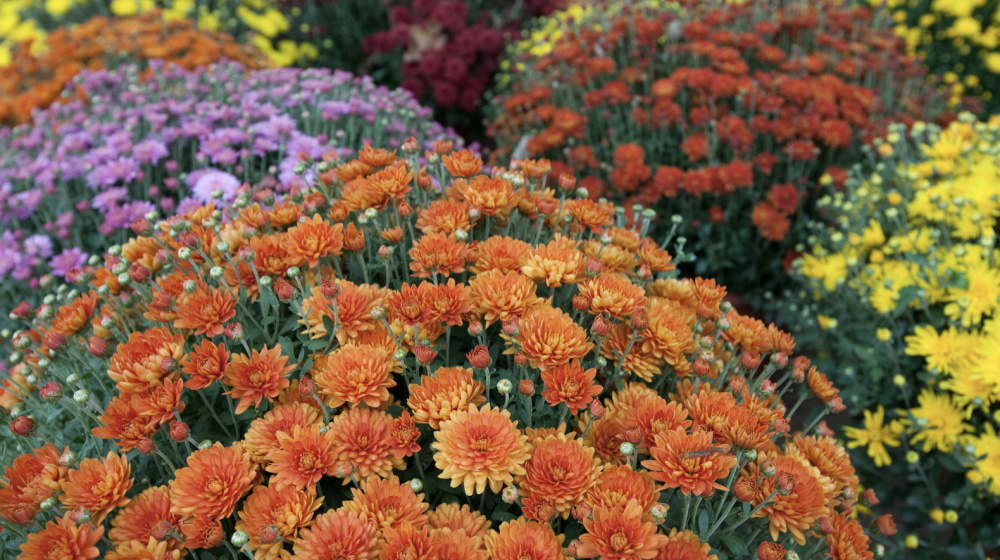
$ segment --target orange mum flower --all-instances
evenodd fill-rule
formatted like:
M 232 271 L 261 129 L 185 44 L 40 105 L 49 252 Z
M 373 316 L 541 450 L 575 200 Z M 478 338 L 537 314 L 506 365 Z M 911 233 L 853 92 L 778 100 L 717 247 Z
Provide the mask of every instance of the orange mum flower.
M 410 266 L 413 276 L 424 278 L 428 278 L 435 274 L 447 277 L 451 274 L 458 274 L 465 271 L 465 254 L 467 247 L 466 243 L 458 241 L 453 237 L 438 233 L 424 235 L 415 242 L 409 253 L 411 259 Z
M 302 211 L 302 206 L 294 203 L 288 198 L 281 204 L 277 204 L 273 206 L 269 213 L 270 222 L 272 227 L 277 228 L 281 228 L 296 223 L 299 215 Z
M 388 167 L 367 176 L 368 189 L 377 194 L 384 201 L 395 198 L 403 199 L 412 190 L 413 178 L 412 174 L 405 165 Z M 385 204 L 383 202 L 378 205 Z
M 570 200 L 566 202 L 564 210 L 568 215 L 572 216 L 574 220 L 581 228 L 588 229 L 593 233 L 597 234 L 601 233 L 604 228 L 613 224 L 614 214 L 614 209 L 613 205 L 599 205 L 594 201 L 588 198 Z
M 702 542 L 697 534 L 691 530 L 679 531 L 675 528 L 672 528 L 665 544 L 660 550 L 655 559 L 660 560 L 718 560 L 716 555 L 710 554 L 711 544 Z
M 371 146 L 366 144 L 358 153 L 357 161 L 365 165 L 375 169 L 391 165 L 398 160 L 395 150 L 389 153 L 389 150 L 372 148 Z
M 475 177 L 469 182 L 465 192 L 465 197 L 470 206 L 479 210 L 484 216 L 493 216 L 505 211 L 517 205 L 518 199 L 511 182 L 501 177 L 490 177 L 483 174 Z
M 454 279 L 450 278 L 447 284 L 442 283 L 435 286 L 429 286 L 426 301 L 431 309 L 429 321 L 434 322 L 442 322 L 452 326 L 459 326 L 463 324 L 462 317 L 472 311 L 471 289 L 462 284 L 456 284 Z
M 610 509 L 623 508 L 632 500 L 636 500 L 643 515 L 643 521 L 649 521 L 653 519 L 649 509 L 659 501 L 660 494 L 656 489 L 656 484 L 647 471 L 634 471 L 630 465 L 622 466 L 607 466 L 599 476 L 597 484 L 591 487 L 583 500 L 593 508 L 602 507 Z
M 839 391 L 823 373 L 819 372 L 816 366 L 811 366 L 806 377 L 809 388 L 813 393 L 825 403 L 828 403 L 839 395 Z
M 864 530 L 858 522 L 849 518 L 849 514 L 844 513 L 835 516 L 831 519 L 834 529 L 833 533 L 826 535 L 825 540 L 830 549 L 828 556 L 833 560 L 873 560 L 874 554 L 869 550 L 870 544 L 869 538 L 864 534 Z
M 166 323 L 172 323 L 178 318 L 177 309 L 195 294 L 202 294 L 208 291 L 208 287 L 201 279 L 178 266 L 174 271 L 164 276 L 157 276 L 158 289 L 152 286 L 153 299 L 143 316 L 150 321 Z M 190 294 L 184 291 L 183 286 L 187 279 L 195 282 L 196 288 L 194 293 Z
M 388 299 L 393 311 L 406 324 L 411 326 L 420 323 L 426 322 L 432 312 L 426 304 L 429 284 L 425 281 L 419 285 L 403 284 L 398 292 L 393 292 Z
M 380 560 L 433 560 L 439 557 L 436 550 L 435 544 L 432 540 L 426 526 L 418 530 L 408 522 L 404 521 L 397 528 L 386 528 L 383 532 L 384 544 L 379 556 Z
M 563 311 L 546 305 L 529 308 L 519 322 L 518 344 L 532 366 L 544 371 L 550 368 L 568 363 L 574 359 L 583 359 L 595 345 L 589 341 L 585 330 L 573 321 L 571 317 Z M 505 351 L 506 354 L 516 351 L 512 348 Z
M 236 302 L 229 290 L 220 290 L 211 286 L 207 292 L 191 294 L 183 303 L 178 305 L 177 312 L 178 317 L 174 322 L 175 328 L 194 329 L 196 334 L 203 334 L 209 338 L 222 334 L 226 322 L 236 316 Z
M 590 314 L 605 314 L 618 319 L 623 319 L 631 315 L 637 310 L 646 306 L 646 297 L 643 288 L 634 284 L 625 277 L 611 274 L 603 274 L 595 278 L 586 280 L 579 285 L 579 290 L 590 302 Z
M 717 437 L 722 438 L 726 436 L 730 419 L 729 412 L 736 407 L 736 399 L 730 392 L 720 392 L 711 388 L 707 388 L 695 393 L 680 401 L 691 416 L 695 426 L 699 426 L 715 433 Z
M 391 376 L 391 363 L 385 349 L 369 346 L 352 345 L 339 348 L 330 355 L 316 358 L 312 371 L 313 378 L 329 406 L 340 407 L 347 403 L 354 405 L 362 403 L 372 408 L 378 408 L 381 403 L 389 400 L 388 388 L 397 385 Z
M 622 435 L 626 428 L 624 422 L 620 417 L 606 414 L 603 418 L 594 421 L 583 439 L 585 444 L 595 449 L 595 453 L 605 464 L 620 465 L 625 463 L 625 458 L 620 451 L 620 446 L 623 441 Z M 585 429 L 589 419 L 589 414 L 583 414 L 579 420 L 579 428 L 581 432 Z
M 96 545 L 104 533 L 104 528 L 98 524 L 95 529 L 93 524 L 86 523 L 79 526 L 66 515 L 56 521 L 49 521 L 43 530 L 28 534 L 26 542 L 20 546 L 22 554 L 18 556 L 18 560 L 45 560 L 55 558 L 62 560 L 91 560 L 100 556 L 100 552 Z
M 626 352 L 633 335 L 634 330 L 629 322 L 623 322 L 614 326 L 606 337 L 600 349 L 601 356 L 607 359 L 617 367 L 620 363 L 622 371 L 638 376 L 647 382 L 651 382 L 653 375 L 663 375 L 663 359 L 657 357 L 652 348 L 639 344 L 633 344 L 630 350 Z
M 723 436 L 719 441 L 724 441 L 745 450 L 753 449 L 758 450 L 769 441 L 774 434 L 769 423 L 762 422 L 745 404 L 741 403 L 727 412 L 727 419 L 723 425 Z
M 648 266 L 651 272 L 655 273 L 662 272 L 669 272 L 675 270 L 676 266 L 672 261 L 672 257 L 667 251 L 660 249 L 658 245 L 649 238 L 645 238 L 638 250 L 637 255 L 641 264 Z
M 451 480 L 451 487 L 464 486 L 465 495 L 482 494 L 488 484 L 493 492 L 499 493 L 504 485 L 513 483 L 513 477 L 525 473 L 523 464 L 530 456 L 526 446 L 527 438 L 518 431 L 516 421 L 511 421 L 509 411 L 491 407 L 488 403 L 481 408 L 471 406 L 466 410 L 456 410 L 449 420 L 441 423 L 435 434 L 436 442 L 431 445 L 436 451 L 434 455 L 436 466 L 443 471 L 439 478 Z
M 166 485 L 148 488 L 134 498 L 112 520 L 108 537 L 115 548 L 133 541 L 143 542 L 149 539 L 153 531 L 160 522 L 168 522 L 176 532 L 180 532 L 180 525 L 178 517 L 170 512 L 169 490 Z M 171 551 L 175 550 L 180 551 L 184 549 L 184 543 L 174 537 L 165 541 Z
M 343 557 L 355 560 L 376 560 L 380 547 L 379 532 L 374 524 L 368 522 L 356 511 L 341 509 L 331 510 L 317 517 L 311 529 L 303 529 L 299 538 L 294 543 L 294 558 L 305 560 L 328 560 L 331 556 L 331 551 L 335 551 Z
M 115 549 L 107 553 L 104 560 L 179 560 L 182 551 L 169 549 L 166 542 L 159 542 L 150 536 L 145 542 L 138 540 L 124 543 Z
M 464 202 L 441 199 L 431 202 L 418 213 L 416 228 L 425 235 L 435 233 L 449 235 L 460 229 L 468 232 L 471 226 L 468 213 L 469 205 Z
M 302 303 L 302 318 L 299 322 L 307 327 L 306 331 L 314 339 L 330 336 L 322 317 L 328 317 L 331 322 L 335 320 L 334 307 L 336 303 L 337 339 L 343 344 L 365 331 L 374 328 L 370 312 L 377 305 L 380 298 L 377 287 L 366 285 L 359 286 L 346 280 L 335 279 L 334 283 L 339 287 L 339 293 L 335 301 L 323 295 L 321 286 L 313 286 L 309 296 Z
M 265 459 L 270 463 L 265 467 L 267 471 L 275 474 L 272 480 L 274 485 L 280 487 L 291 485 L 300 490 L 307 489 L 314 489 L 316 483 L 325 475 L 334 476 L 339 463 L 332 432 L 328 430 L 321 434 L 318 426 L 314 424 L 304 427 L 296 425 L 289 431 L 276 433 L 278 447 L 270 451 Z
M 594 457 L 594 449 L 584 445 L 582 441 L 562 434 L 546 436 L 542 441 L 535 441 L 530 457 L 524 465 L 525 474 L 518 476 L 516 480 L 520 487 L 520 495 L 528 502 L 546 501 L 552 506 L 557 514 L 567 520 L 574 506 L 583 501 L 584 496 L 597 482 L 602 469 L 601 460 Z
M 734 345 L 740 347 L 743 351 L 764 353 L 771 351 L 771 336 L 764 324 L 760 321 L 751 317 L 741 315 L 732 310 L 725 318 L 731 323 L 729 329 L 723 332 L 723 338 Z
M 230 353 L 223 343 L 216 345 L 207 339 L 203 339 L 201 346 L 195 346 L 193 351 L 181 362 L 182 371 L 192 377 L 184 384 L 188 389 L 197 390 L 207 387 L 217 380 L 222 378 L 228 366 Z
M 487 327 L 495 322 L 513 316 L 519 316 L 524 313 L 526 309 L 543 301 L 540 297 L 536 296 L 536 285 L 532 280 L 517 272 L 502 272 L 498 270 L 490 270 L 478 275 L 470 281 L 474 310 L 485 319 Z
M 470 404 L 477 406 L 485 402 L 484 392 L 486 387 L 480 382 L 473 379 L 473 372 L 470 368 L 456 367 L 437 368 L 433 376 L 422 376 L 420 385 L 409 384 L 409 397 L 407 403 L 414 414 L 414 421 L 418 423 L 429 424 L 434 430 L 438 430 L 441 422 L 449 419 L 453 411 L 466 409 Z
M 486 241 L 478 244 L 478 259 L 469 267 L 471 272 L 477 274 L 496 269 L 502 273 L 511 272 L 520 272 L 523 265 L 522 261 L 532 248 L 527 242 L 509 237 L 498 236 L 489 237 Z
M 243 442 L 244 449 L 256 463 L 263 463 L 270 452 L 279 448 L 278 437 L 278 433 L 291 433 L 296 425 L 305 428 L 310 426 L 319 425 L 322 419 L 321 411 L 314 406 L 307 404 L 294 402 L 277 406 L 266 413 L 263 417 L 254 419 L 246 433 Z
M 545 391 L 542 393 L 547 403 L 553 407 L 557 407 L 561 403 L 565 403 L 573 415 L 588 406 L 592 400 L 602 392 L 602 385 L 595 383 L 596 369 L 592 368 L 585 370 L 580 366 L 579 360 L 574 360 L 561 365 L 550 368 L 541 373 L 541 378 L 545 386 Z
M 391 432 L 394 442 L 394 455 L 398 458 L 409 457 L 418 452 L 422 447 L 416 443 L 420 437 L 420 433 L 408 411 L 404 410 L 399 418 L 393 418 L 390 423 Z
M 115 353 L 110 360 L 108 375 L 117 384 L 117 388 L 123 393 L 143 393 L 162 384 L 162 379 L 169 375 L 176 377 L 176 373 L 171 374 L 161 366 L 165 357 L 179 362 L 183 355 L 184 335 L 171 333 L 165 326 L 144 331 L 137 331 L 130 334 L 127 342 L 117 346 Z
M 709 496 L 715 489 L 726 490 L 728 489 L 715 481 L 729 475 L 731 469 L 736 466 L 736 458 L 726 451 L 714 446 L 713 433 L 699 430 L 689 434 L 682 430 L 675 430 L 662 434 L 656 434 L 654 441 L 655 445 L 649 449 L 652 459 L 643 461 L 642 465 L 651 470 L 651 476 L 664 484 L 660 489 L 678 488 L 686 495 L 693 493 L 698 496 Z
M 629 273 L 635 269 L 639 263 L 637 258 L 633 251 L 625 249 L 613 244 L 609 245 L 603 245 L 596 239 L 591 239 L 584 242 L 580 248 L 584 255 L 598 261 L 602 264 L 604 272 L 608 274 L 622 274 Z
M 314 498 L 308 493 L 289 485 L 278 488 L 258 485 L 247 498 L 235 526 L 236 530 L 246 531 L 250 538 L 247 544 L 250 550 L 255 552 L 255 560 L 272 560 L 284 555 L 283 551 L 284 541 L 277 539 L 270 543 L 262 543 L 260 539 L 260 530 L 271 525 L 276 529 L 277 536 L 293 541 L 297 538 L 299 529 L 310 525 L 314 513 L 322 504 L 322 498 Z
M 187 466 L 179 469 L 170 485 L 171 513 L 187 516 L 191 515 L 211 518 L 215 520 L 227 518 L 232 514 L 238 501 L 252 489 L 257 474 L 256 467 L 251 458 L 238 443 L 226 448 L 219 443 L 215 443 L 212 447 L 195 451 L 188 457 Z
M 181 522 L 181 533 L 185 539 L 184 546 L 189 549 L 211 549 L 220 545 L 226 536 L 222 526 L 219 521 L 202 516 L 186 517 Z
M 380 531 L 390 528 L 398 528 L 405 521 L 418 529 L 427 523 L 428 517 L 425 513 L 429 505 L 423 501 L 424 494 L 415 494 L 408 483 L 400 483 L 399 478 L 394 476 L 389 479 L 373 477 L 363 483 L 361 489 L 351 488 L 353 499 L 344 503 L 342 508 L 352 512 L 356 512 Z
M 14 459 L 12 465 L 5 467 L 4 480 L 0 480 L 0 513 L 7 519 L 22 524 L 17 519 L 18 510 L 27 506 L 27 513 L 32 519 L 38 511 L 40 503 L 60 490 L 69 469 L 59 465 L 60 452 L 53 444 L 47 444 L 30 454 L 23 454 Z
M 856 494 L 859 481 L 854 468 L 844 447 L 838 443 L 834 437 L 808 436 L 797 435 L 786 447 L 785 452 L 787 456 L 816 467 L 822 475 L 831 479 L 835 484 L 838 491 L 849 488 Z
M 481 512 L 471 510 L 470 506 L 466 504 L 460 506 L 455 503 L 441 503 L 432 511 L 428 515 L 428 524 L 434 532 L 441 529 L 462 530 L 471 538 L 486 538 L 492 523 Z
M 614 560 L 635 560 L 656 558 L 658 550 L 666 544 L 668 537 L 657 533 L 657 527 L 654 523 L 642 520 L 642 511 L 635 500 L 631 500 L 624 509 L 599 507 L 594 509 L 592 519 L 584 519 L 583 524 L 588 532 L 580 536 L 581 545 L 578 549 L 577 555 L 585 559 L 599 556 L 603 559 Z
M 233 388 L 225 393 L 234 399 L 239 399 L 235 413 L 240 414 L 248 409 L 252 401 L 256 409 L 265 396 L 269 401 L 277 397 L 280 391 L 289 385 L 288 375 L 296 365 L 285 366 L 289 358 L 282 355 L 280 344 L 269 350 L 265 344 L 262 351 L 252 350 L 251 356 L 234 355 L 224 374 L 223 383 Z
M 692 287 L 694 294 L 698 301 L 698 314 L 703 317 L 713 319 L 718 318 L 721 314 L 719 307 L 727 292 L 725 286 L 717 285 L 714 279 L 705 279 L 698 277 L 693 282 Z
M 335 418 L 333 427 L 328 433 L 333 433 L 334 449 L 338 456 L 337 463 L 348 461 L 357 471 L 358 477 L 363 480 L 373 476 L 388 477 L 393 469 L 405 469 L 405 463 L 393 454 L 393 439 L 391 429 L 391 418 L 384 412 L 363 408 L 354 408 L 343 412 Z M 350 481 L 346 478 L 345 484 Z
M 758 486 L 757 492 L 752 502 L 755 507 L 774 494 L 769 504 L 757 511 L 754 517 L 768 517 L 772 540 L 777 541 L 781 533 L 790 531 L 797 544 L 805 544 L 805 531 L 810 529 L 818 518 L 828 514 L 823 488 L 810 468 L 793 458 L 781 456 L 766 457 L 762 454 L 758 456 L 758 462 L 750 464 L 747 469 L 752 480 L 760 479 L 760 464 L 769 458 L 776 467 L 776 477 L 763 477 Z M 790 477 L 794 482 L 794 486 L 786 496 L 776 492 L 778 479 Z
M 650 399 L 662 398 L 657 392 L 645 383 L 637 381 L 630 381 L 625 383 L 624 389 L 612 393 L 610 403 L 606 402 L 607 409 L 612 415 L 625 413 L 623 412 L 632 407 L 646 406 Z
M 470 150 L 462 150 L 448 155 L 442 156 L 442 160 L 449 173 L 456 177 L 466 178 L 471 177 L 479 173 L 483 164 L 482 160 Z
M 436 531 L 432 531 L 431 536 L 439 558 L 446 558 L 450 560 L 488 560 L 484 545 L 483 537 L 473 537 L 468 535 L 466 531 L 461 529 L 455 530 L 448 528 L 444 528 Z
M 526 520 L 523 517 L 514 521 L 502 523 L 498 531 L 492 532 L 486 537 L 486 546 L 492 560 L 561 560 L 565 558 L 562 547 L 563 535 L 556 536 L 550 524 Z
M 522 258 L 523 265 L 520 269 L 524 275 L 537 281 L 544 281 L 548 287 L 555 287 L 580 282 L 584 277 L 584 269 L 587 257 L 577 248 L 578 244 L 574 239 L 556 233 L 553 240 L 545 245 L 541 245 L 529 251 Z
M 673 367 L 678 374 L 688 374 L 692 366 L 685 356 L 696 353 L 697 349 L 692 329 L 695 316 L 672 301 L 654 297 L 646 313 L 649 320 L 648 327 L 642 334 L 642 340 L 636 343 L 641 344 L 644 351 L 662 359 Z
M 180 379 L 175 382 L 165 379 L 163 385 L 154 389 L 146 396 L 142 398 L 139 410 L 140 415 L 148 418 L 155 425 L 161 425 L 174 419 L 176 414 L 183 413 L 186 404 L 181 400 L 184 384 Z
M 768 327 L 768 332 L 771 337 L 771 344 L 774 352 L 782 352 L 789 355 L 795 350 L 795 343 L 794 339 L 790 334 L 779 329 L 772 322 Z
M 94 525 L 102 523 L 107 514 L 116 508 L 128 504 L 131 500 L 124 496 L 132 486 L 131 469 L 127 459 L 112 452 L 104 459 L 89 458 L 81 460 L 79 469 L 68 471 L 67 480 L 62 486 L 63 494 L 60 495 L 60 501 L 70 508 L 79 506 L 91 512 Z
M 92 429 L 92 434 L 101 439 L 108 439 L 119 440 L 115 442 L 125 452 L 135 448 L 141 439 L 153 435 L 159 426 L 153 418 L 141 415 L 142 401 L 139 395 L 127 393 L 113 398 L 101 420 L 104 426 L 99 426 Z
M 691 423 L 686 410 L 676 402 L 667 403 L 664 399 L 657 395 L 644 402 L 642 406 L 628 407 L 620 411 L 626 427 L 638 427 L 642 434 L 642 441 L 637 445 L 640 453 L 645 453 L 649 446 L 654 444 L 656 434 L 663 434 L 675 430 L 684 430 L 690 427 Z
M 67 305 L 61 306 L 52 319 L 50 326 L 51 331 L 68 337 L 75 334 L 84 328 L 96 309 L 98 297 L 94 290 L 77 297 Z
M 286 251 L 286 261 L 291 266 L 302 266 L 308 263 L 309 268 L 317 268 L 320 259 L 329 256 L 339 256 L 343 248 L 343 224 L 331 224 L 318 214 L 314 214 L 312 218 L 299 221 L 296 226 L 289 229 L 280 246 Z

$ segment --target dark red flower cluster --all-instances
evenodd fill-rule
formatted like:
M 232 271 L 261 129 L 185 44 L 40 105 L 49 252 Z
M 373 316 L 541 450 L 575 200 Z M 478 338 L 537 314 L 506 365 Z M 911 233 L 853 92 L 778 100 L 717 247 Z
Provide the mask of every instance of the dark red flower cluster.
M 505 33 L 520 29 L 522 21 L 552 12 L 560 5 L 560 0 L 531 0 L 527 2 L 495 2 L 492 8 L 469 8 L 482 3 L 465 0 L 392 0 L 389 15 L 390 29 L 378 32 L 365 39 L 364 49 L 370 53 L 402 52 L 401 85 L 420 99 L 433 102 L 438 107 L 473 111 L 478 108 L 484 93 L 499 67 L 499 58 L 503 51 Z
M 726 4 L 686 2 L 684 14 L 668 8 L 629 8 L 603 14 L 603 25 L 569 24 L 547 54 L 537 57 L 527 51 L 517 55 L 507 92 L 492 100 L 491 129 L 503 156 L 524 140 L 528 156 L 552 158 L 554 171 L 574 172 L 594 199 L 605 195 L 649 205 L 659 202 L 668 212 L 694 216 L 693 225 L 725 222 L 729 228 L 754 225 L 760 237 L 773 242 L 784 241 L 793 225 L 792 216 L 801 210 L 825 173 L 835 187 L 844 180 L 844 168 L 860 160 L 861 146 L 880 134 L 888 123 L 936 119 L 946 103 L 926 82 L 919 62 L 906 55 L 904 45 L 888 27 L 878 27 L 869 8 L 827 0 L 812 3 L 773 7 L 773 17 L 761 18 L 758 3 Z

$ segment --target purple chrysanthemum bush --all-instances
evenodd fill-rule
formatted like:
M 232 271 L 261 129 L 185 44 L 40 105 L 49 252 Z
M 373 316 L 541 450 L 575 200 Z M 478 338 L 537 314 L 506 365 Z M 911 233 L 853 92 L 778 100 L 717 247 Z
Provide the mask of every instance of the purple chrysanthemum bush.
M 343 158 L 354 154 L 354 147 L 367 144 L 394 149 L 411 135 L 429 147 L 432 140 L 449 139 L 461 143 L 454 133 L 431 120 L 431 110 L 419 105 L 409 92 L 377 87 L 370 78 L 322 69 L 272 69 L 249 72 L 236 63 L 223 63 L 193 72 L 154 63 L 144 77 L 133 66 L 114 71 L 82 72 L 65 88 L 64 101 L 35 114 L 32 123 L 0 131 L 0 298 L 9 309 L 34 289 L 64 278 L 69 271 L 87 263 L 96 249 L 126 238 L 129 224 L 150 214 L 171 215 L 219 198 L 230 202 L 243 184 L 268 189 L 278 197 L 304 186 L 294 169 L 302 156 L 315 160 L 334 149 Z

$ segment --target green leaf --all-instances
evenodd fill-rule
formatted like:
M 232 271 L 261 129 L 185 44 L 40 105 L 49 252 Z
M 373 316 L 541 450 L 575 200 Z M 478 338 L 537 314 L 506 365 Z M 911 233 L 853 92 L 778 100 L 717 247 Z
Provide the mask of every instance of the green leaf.
M 699 515 L 698 520 L 699 534 L 707 534 L 709 527 L 709 516 L 707 511 L 702 510 Z
M 725 545 L 725 547 L 737 557 L 742 557 L 749 554 L 749 550 L 743 540 L 733 535 L 717 534 L 717 538 Z
M 893 311 L 893 317 L 896 318 L 900 317 L 905 311 L 909 304 L 916 299 L 921 289 L 919 286 L 914 285 L 903 288 L 899 291 L 898 302 L 896 307 Z
M 503 522 L 508 522 L 517 519 L 517 516 L 509 512 L 501 511 L 494 511 L 491 516 L 494 521 Z

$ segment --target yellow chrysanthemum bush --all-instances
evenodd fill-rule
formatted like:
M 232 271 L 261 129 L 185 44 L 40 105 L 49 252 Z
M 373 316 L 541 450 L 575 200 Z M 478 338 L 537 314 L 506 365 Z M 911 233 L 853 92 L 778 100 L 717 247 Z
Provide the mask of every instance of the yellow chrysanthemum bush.
M 782 306 L 785 321 L 802 340 L 828 359 L 856 421 L 843 429 L 851 448 L 868 458 L 880 494 L 906 500 L 902 518 L 914 535 L 909 542 L 930 557 L 941 554 L 973 553 L 1000 544 L 1000 531 L 993 521 L 1000 515 L 1000 352 L 1000 260 L 995 230 L 1000 208 L 1000 117 L 982 123 L 966 112 L 946 129 L 917 123 L 909 134 L 896 126 L 869 151 L 872 172 L 863 174 L 857 165 L 843 191 L 819 201 L 830 223 L 814 227 L 811 250 L 794 264 L 805 286 Z

